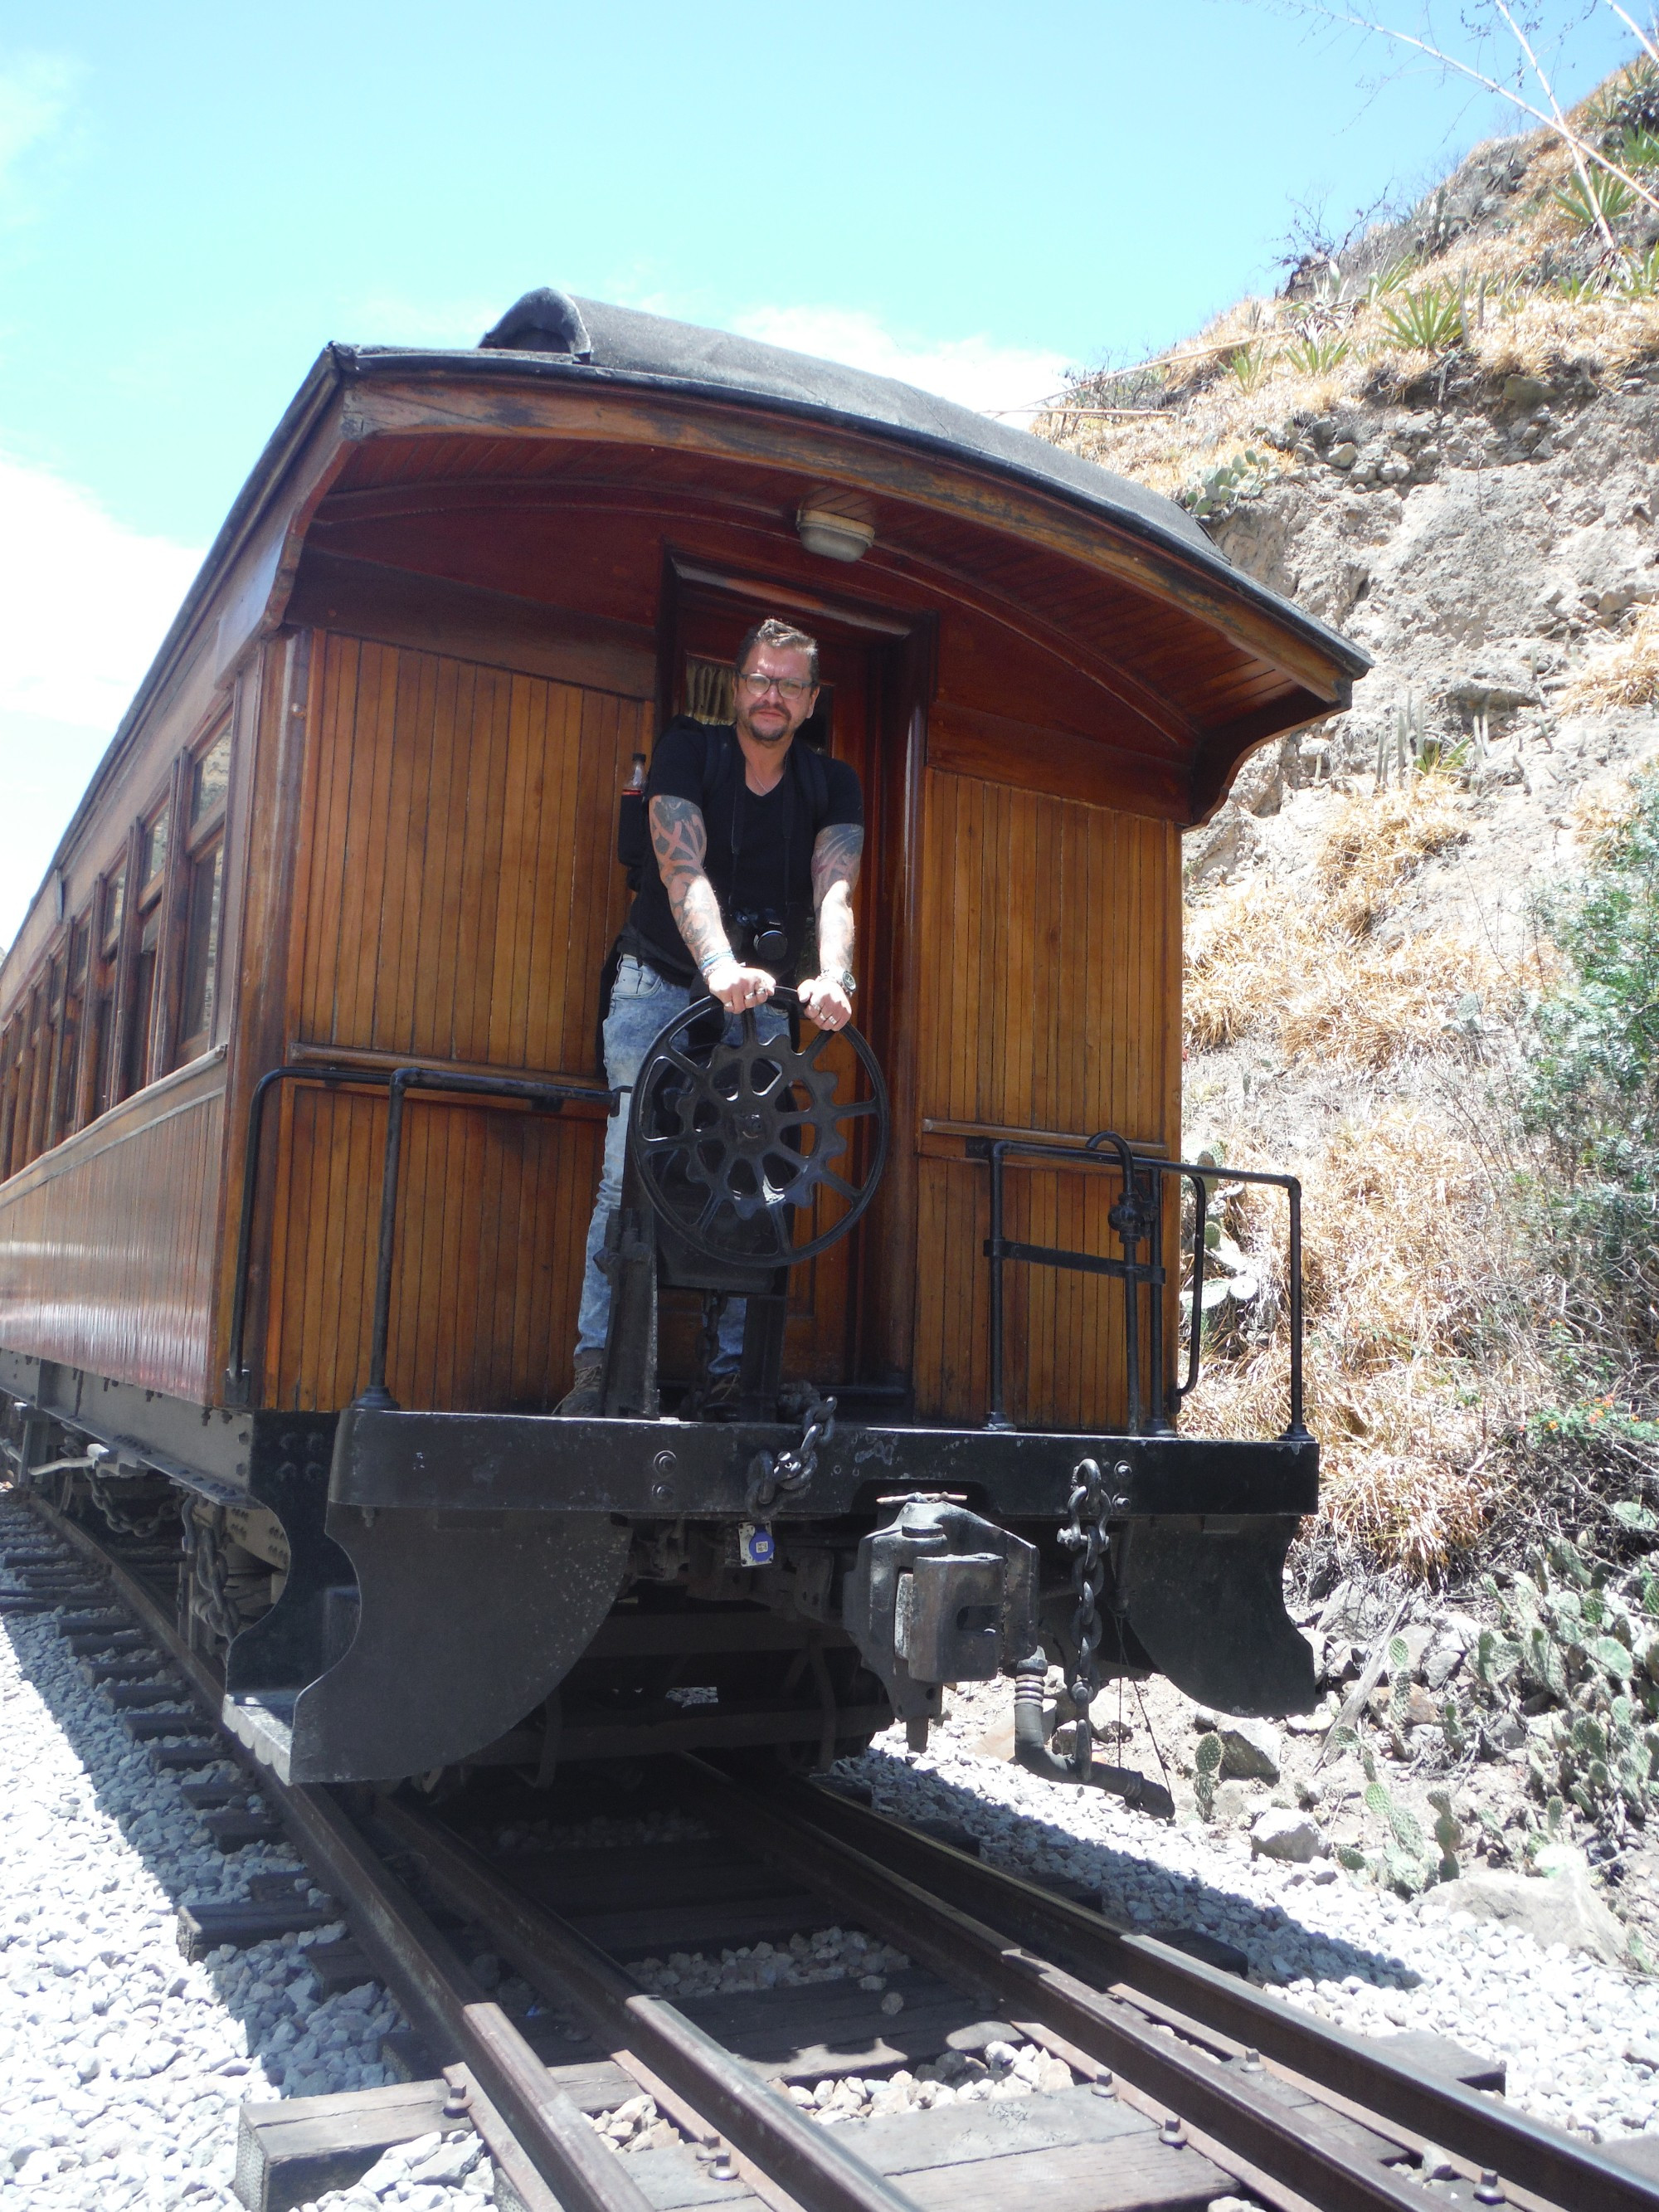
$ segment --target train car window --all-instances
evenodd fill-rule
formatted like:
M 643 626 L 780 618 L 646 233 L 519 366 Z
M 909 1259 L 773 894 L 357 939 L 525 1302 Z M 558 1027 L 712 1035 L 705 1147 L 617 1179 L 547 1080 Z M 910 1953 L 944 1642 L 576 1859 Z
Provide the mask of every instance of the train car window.
M 141 837 L 140 890 L 144 892 L 159 882 L 165 867 L 169 839 L 169 822 L 167 811 L 164 807 L 143 829 Z
M 192 830 L 204 825 L 222 808 L 228 793 L 230 759 L 230 731 L 228 724 L 204 753 L 197 759 L 192 768 L 190 818 Z
M 181 1017 L 181 1060 L 187 1060 L 200 1054 L 210 1042 L 215 1007 L 222 893 L 224 843 L 219 839 L 191 861 L 187 915 Z
M 89 966 L 90 917 L 72 925 L 58 1056 L 58 1065 L 50 1141 L 56 1144 L 77 1127 L 86 993 Z
M 158 902 L 143 919 L 134 967 L 130 1020 L 127 1029 L 122 1073 L 122 1096 L 128 1096 L 143 1086 L 146 1079 L 149 1035 L 154 1008 L 155 981 L 161 927 L 161 908 Z
M 125 859 L 106 880 L 104 888 L 103 923 L 100 946 L 106 958 L 112 961 L 117 955 L 125 910 Z
M 0 1179 L 11 1173 L 11 1154 L 16 1109 L 19 1045 L 19 1030 L 15 1023 L 0 1035 Z
M 30 993 L 20 1106 L 21 1135 L 20 1165 L 33 1160 L 40 1148 L 37 1138 L 44 1027 L 43 1012 L 44 991 L 38 986 Z

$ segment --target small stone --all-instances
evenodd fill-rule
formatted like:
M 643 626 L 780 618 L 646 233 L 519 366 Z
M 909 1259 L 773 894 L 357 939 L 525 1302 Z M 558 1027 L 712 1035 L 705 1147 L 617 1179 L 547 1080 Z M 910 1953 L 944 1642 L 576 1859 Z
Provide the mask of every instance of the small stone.
M 1281 1733 L 1267 1721 L 1253 1717 L 1221 1717 L 1216 1727 L 1223 1745 L 1222 1773 L 1225 1778 L 1278 1782 L 1281 1771 L 1283 1750 Z
M 1270 1808 L 1259 1816 L 1249 1832 L 1252 1854 L 1304 1865 L 1319 1855 L 1322 1846 L 1321 1832 L 1314 1822 L 1304 1814 L 1283 1808 Z
M 895 2016 L 903 2008 L 904 2000 L 902 1994 L 896 1990 L 890 1990 L 882 1997 L 880 2008 L 884 2015 Z
M 1358 447 L 1352 441 L 1346 440 L 1331 447 L 1328 457 L 1331 465 L 1340 470 L 1351 470 L 1358 458 Z

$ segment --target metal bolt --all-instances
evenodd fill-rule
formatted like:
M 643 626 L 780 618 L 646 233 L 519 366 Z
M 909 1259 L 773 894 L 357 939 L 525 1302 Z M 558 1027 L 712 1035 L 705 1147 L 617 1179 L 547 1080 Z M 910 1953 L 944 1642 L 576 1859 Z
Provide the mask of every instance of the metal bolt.
M 469 2100 L 465 2090 L 452 2087 L 443 2106 L 442 2113 L 445 2119 L 459 2120 L 467 2117 L 469 2110 Z
M 1507 2201 L 1495 2169 L 1483 2169 L 1480 2181 L 1474 2192 L 1474 2200 L 1482 2205 L 1492 2206 L 1502 2205 Z
M 719 2182 L 727 2182 L 735 2179 L 735 2172 L 728 2156 L 722 2152 L 708 2169 L 710 2179 Z
M 1179 2118 L 1172 2114 L 1164 2118 L 1160 2135 L 1160 2142 L 1163 2146 L 1173 2149 L 1180 2149 L 1186 2146 L 1187 2138 L 1183 2124 Z
M 664 1449 L 656 1454 L 653 1462 L 653 1471 L 659 1476 L 671 1476 L 677 1469 L 677 1455 L 672 1450 Z
M 652 1495 L 654 1503 L 668 1503 L 672 1498 L 672 1486 L 666 1482 L 659 1482 L 653 1486 Z
M 1116 2095 L 1115 2078 L 1111 2071 L 1106 2070 L 1096 2078 L 1091 2086 L 1093 2094 L 1098 2098 L 1108 2099 L 1113 2098 Z
M 1252 2047 L 1246 2047 L 1238 2063 L 1243 2071 L 1259 2072 L 1262 2070 L 1262 2063 L 1259 2051 Z

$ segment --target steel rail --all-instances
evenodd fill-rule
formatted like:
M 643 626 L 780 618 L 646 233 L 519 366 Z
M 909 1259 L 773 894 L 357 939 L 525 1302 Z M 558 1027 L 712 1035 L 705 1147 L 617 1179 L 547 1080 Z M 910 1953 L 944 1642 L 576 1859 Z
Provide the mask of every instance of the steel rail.
M 343 1902 L 355 1932 L 416 2027 L 440 2057 L 459 2056 L 565 2212 L 651 2212 L 650 2203 L 623 2162 L 605 2144 L 501 2008 L 483 1996 L 467 1969 L 403 1884 L 380 1862 L 330 1787 L 283 1785 L 269 1769 L 259 1775 L 283 1824 L 313 1869 Z M 92 1535 L 37 1497 L 29 1496 L 27 1505 L 70 1545 L 110 1575 L 122 1601 L 161 1645 L 219 1729 L 223 1686 L 143 1584 Z
M 853 2153 L 836 2133 L 806 2119 L 795 2106 L 666 1999 L 644 1992 L 632 1976 L 553 1910 L 521 1894 L 455 1832 L 430 1814 L 384 1798 L 375 1806 L 375 1820 L 400 1847 L 419 1856 L 436 1888 L 488 1929 L 492 1940 L 532 1984 L 554 1983 L 570 1997 L 602 2043 L 627 2047 L 809 2212 L 917 2212 L 915 2201 Z
M 1006 1937 L 1068 1960 L 1091 1978 L 1170 2008 L 1477 2167 L 1504 2172 L 1569 2212 L 1652 2212 L 1656 2195 L 1650 2185 L 1547 2123 L 1494 2104 L 1461 2084 L 1434 2081 L 1369 2040 L 1302 2013 L 1151 1936 L 1124 1929 L 1009 1870 L 987 1866 L 969 1854 L 823 1790 L 797 1783 L 787 1796 L 801 1815 L 978 1917 Z
M 969 1978 L 1015 2018 L 1041 2022 L 1275 2179 L 1329 2212 L 1422 2212 L 1421 2184 L 1359 2157 L 1304 2112 L 1291 2110 L 1238 2073 L 1182 2048 L 1137 2013 L 1131 1999 L 1103 1994 L 945 1897 L 765 1796 L 688 1758 L 685 1766 L 697 1771 L 696 1803 L 716 1825 L 811 1884 L 832 1894 L 844 1907 L 948 1979 Z M 1479 2160 L 1535 2196 L 1541 2194 L 1539 2151 L 1552 2152 L 1552 2172 L 1571 2185 L 1557 2201 L 1578 2212 L 1653 2212 L 1654 2194 L 1638 2176 L 1589 2153 L 1564 2148 L 1535 2123 L 1524 2122 L 1499 2138 L 1498 2155 Z

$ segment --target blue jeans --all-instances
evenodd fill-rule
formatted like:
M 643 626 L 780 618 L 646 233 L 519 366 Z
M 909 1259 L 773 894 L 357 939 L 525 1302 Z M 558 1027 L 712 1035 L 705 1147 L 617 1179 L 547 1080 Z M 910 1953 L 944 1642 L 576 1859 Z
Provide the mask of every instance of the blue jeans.
M 604 1030 L 606 1083 L 624 1093 L 607 1127 L 601 1178 L 588 1233 L 576 1346 L 577 1356 L 603 1352 L 606 1341 L 611 1297 L 611 1282 L 598 1265 L 611 1212 L 620 1204 L 628 1120 L 633 1089 L 647 1048 L 667 1021 L 692 1003 L 690 988 L 672 982 L 635 958 L 624 955 L 620 962 Z M 711 1373 L 734 1373 L 739 1364 L 746 1301 L 728 1299 L 719 1328 L 720 1350 L 711 1363 Z M 757 1035 L 764 1041 L 786 1033 L 788 1018 L 770 1006 L 757 1009 Z M 727 1033 L 735 1039 L 741 1030 L 734 1016 Z

